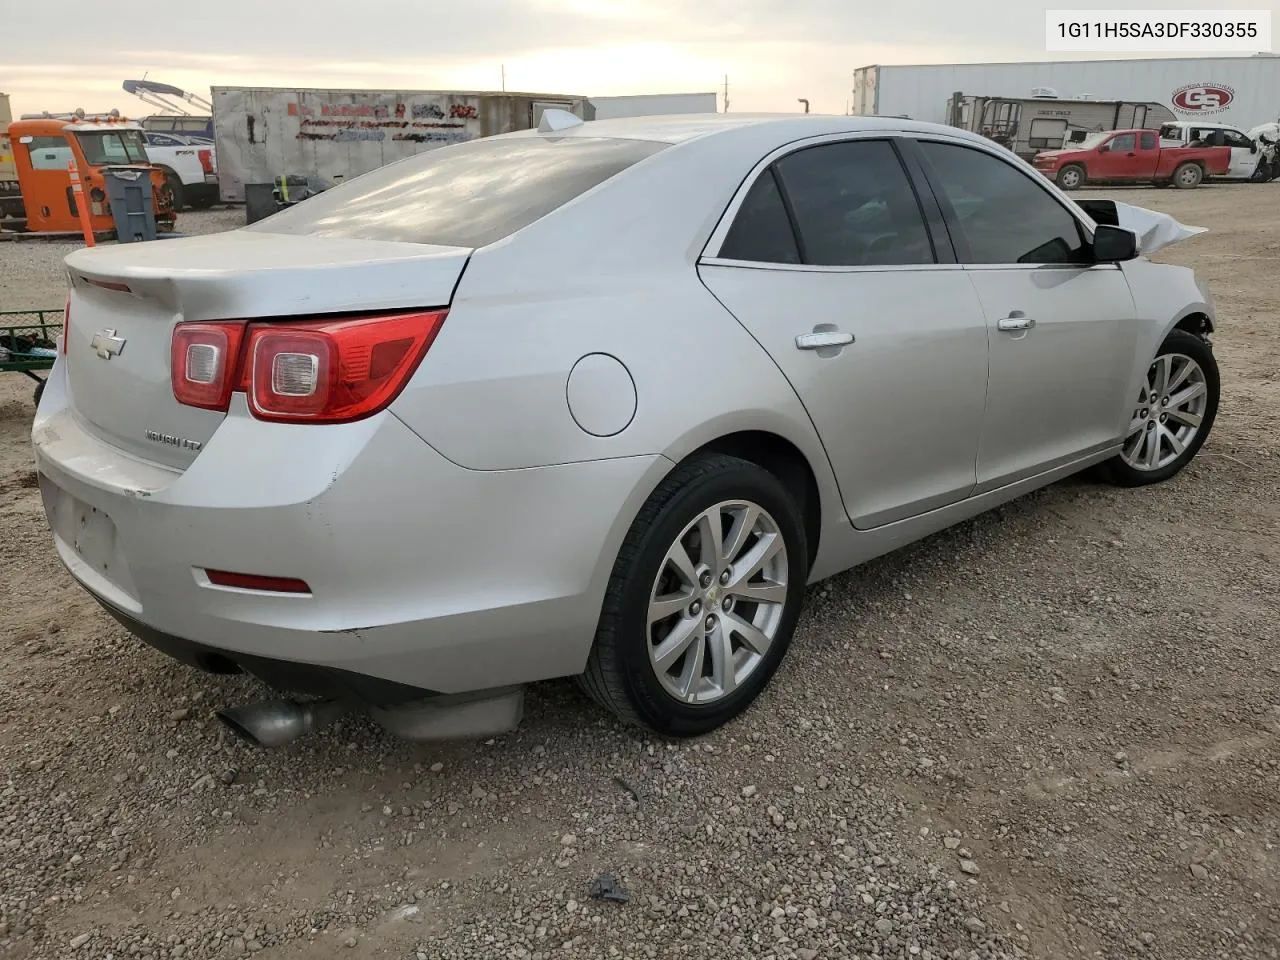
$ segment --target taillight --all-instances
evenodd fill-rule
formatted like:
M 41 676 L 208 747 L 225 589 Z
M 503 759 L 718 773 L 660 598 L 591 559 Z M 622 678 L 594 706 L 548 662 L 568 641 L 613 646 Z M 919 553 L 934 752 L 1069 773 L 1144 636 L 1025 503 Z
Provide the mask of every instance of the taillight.
M 175 327 L 171 343 L 171 384 L 175 398 L 182 404 L 207 409 L 227 411 L 240 361 L 240 348 L 245 328 L 242 322 L 227 323 L 185 323 Z
M 64 307 L 64 318 L 61 341 L 59 345 L 60 352 L 65 356 L 68 348 L 69 323 L 71 299 L 68 293 Z
M 180 324 L 173 330 L 171 372 L 174 395 L 182 404 L 227 411 L 232 392 L 246 392 L 251 414 L 258 419 L 277 422 L 312 423 L 349 422 L 367 417 L 386 407 L 403 389 L 437 334 L 448 311 L 434 311 L 307 322 L 237 322 Z
M 212 158 L 212 151 L 205 149 L 198 151 L 198 157 L 203 170 L 204 174 L 208 175 L 214 173 Z

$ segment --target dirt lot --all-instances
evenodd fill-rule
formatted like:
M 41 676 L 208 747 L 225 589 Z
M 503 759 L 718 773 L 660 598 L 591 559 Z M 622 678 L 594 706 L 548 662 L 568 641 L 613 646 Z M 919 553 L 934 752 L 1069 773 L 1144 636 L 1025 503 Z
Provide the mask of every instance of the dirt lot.
M 29 453 L 30 389 L 17 376 L 0 377 L 0 559 L 6 598 L 0 613 L 0 957 L 15 958 L 733 957 L 1275 957 L 1280 955 L 1280 652 L 1277 482 L 1280 404 L 1279 184 L 1123 192 L 1119 198 L 1165 210 L 1212 231 L 1167 251 L 1170 259 L 1198 266 L 1216 290 L 1225 394 L 1214 436 L 1192 466 L 1171 484 L 1135 493 L 1071 480 L 815 588 L 788 660 L 763 700 L 731 727 L 695 743 L 667 744 L 616 726 L 562 682 L 535 689 L 521 731 L 485 744 L 405 745 L 354 719 L 279 752 L 253 752 L 222 733 L 211 709 L 257 697 L 254 682 L 199 676 L 130 640 L 73 585 L 56 560 L 44 526 Z M 50 246 L 0 247 L 0 308 L 61 305 L 59 250 Z M 589 880 L 611 871 L 632 893 L 627 904 L 589 899 Z M 234 222 L 226 213 L 185 216 L 184 228 Z

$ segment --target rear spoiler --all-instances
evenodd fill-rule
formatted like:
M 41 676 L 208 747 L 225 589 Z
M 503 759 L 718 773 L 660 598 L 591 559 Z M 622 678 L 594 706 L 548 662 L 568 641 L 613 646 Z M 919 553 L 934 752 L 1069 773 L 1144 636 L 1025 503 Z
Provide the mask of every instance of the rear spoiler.
M 1098 224 L 1121 227 L 1132 231 L 1138 236 L 1140 254 L 1149 255 L 1169 245 L 1205 232 L 1208 228 L 1184 225 L 1167 214 L 1110 200 L 1082 199 L 1075 203 Z

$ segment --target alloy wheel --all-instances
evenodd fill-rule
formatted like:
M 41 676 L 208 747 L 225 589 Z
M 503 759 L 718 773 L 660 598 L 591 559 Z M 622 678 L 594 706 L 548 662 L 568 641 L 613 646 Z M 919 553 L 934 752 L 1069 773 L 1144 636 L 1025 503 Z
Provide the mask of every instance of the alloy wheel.
M 710 704 L 731 695 L 761 664 L 777 636 L 783 617 L 788 591 L 788 561 L 786 545 L 776 521 L 763 507 L 745 500 L 731 500 L 711 506 L 688 524 L 666 553 L 650 594 L 647 629 L 649 661 L 665 692 L 688 704 Z
M 1185 354 L 1171 353 L 1156 357 L 1144 380 L 1125 439 L 1121 455 L 1123 461 L 1135 470 L 1146 471 L 1160 470 L 1177 460 L 1194 440 L 1201 427 L 1208 402 L 1208 390 L 1204 371 L 1196 361 Z

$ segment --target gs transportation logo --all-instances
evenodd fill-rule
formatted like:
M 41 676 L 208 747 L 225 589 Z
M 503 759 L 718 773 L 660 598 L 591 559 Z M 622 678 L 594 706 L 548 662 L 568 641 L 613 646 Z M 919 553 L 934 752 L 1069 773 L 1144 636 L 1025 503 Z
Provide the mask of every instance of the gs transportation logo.
M 1218 84 L 1200 83 L 1187 85 L 1174 91 L 1171 104 L 1177 112 L 1199 115 L 1219 113 L 1227 110 L 1236 95 L 1232 88 Z

